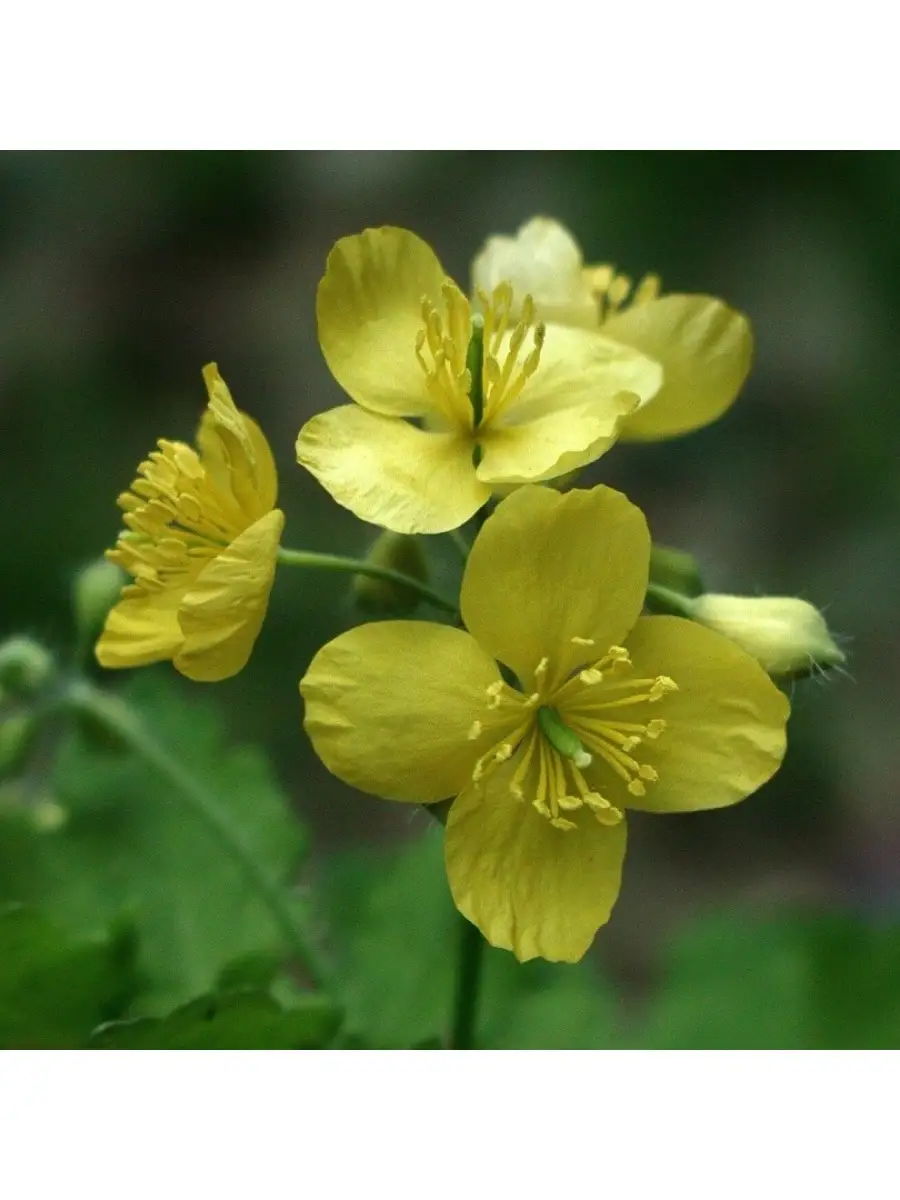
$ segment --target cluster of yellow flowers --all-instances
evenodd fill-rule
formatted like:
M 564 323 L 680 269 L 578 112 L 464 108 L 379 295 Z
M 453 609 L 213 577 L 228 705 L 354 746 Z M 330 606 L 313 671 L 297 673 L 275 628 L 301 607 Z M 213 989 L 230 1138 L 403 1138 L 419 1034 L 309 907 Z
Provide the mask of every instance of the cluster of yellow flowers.
M 739 597 L 698 597 L 687 616 L 644 616 L 652 541 L 643 514 L 624 495 L 604 486 L 564 492 L 544 485 L 594 462 L 620 439 L 661 440 L 714 421 L 732 403 L 748 373 L 753 343 L 747 319 L 716 298 L 663 294 L 653 275 L 636 285 L 607 266 L 585 266 L 573 236 L 555 221 L 536 217 L 512 237 L 491 237 L 475 261 L 470 298 L 448 277 L 431 248 L 410 231 L 380 227 L 337 242 L 316 296 L 319 338 L 329 369 L 353 403 L 314 416 L 298 434 L 297 459 L 336 500 L 364 520 L 403 535 L 453 532 L 495 500 L 467 559 L 459 605 L 462 627 L 415 620 L 383 620 L 354 627 L 318 651 L 301 682 L 307 734 L 327 767 L 347 783 L 388 800 L 428 805 L 453 798 L 446 821 L 446 867 L 456 906 L 493 943 L 525 959 L 578 960 L 609 916 L 619 890 L 629 808 L 660 813 L 716 808 L 737 802 L 765 784 L 782 762 L 789 705 L 766 671 L 816 651 L 791 645 L 791 630 L 820 621 L 818 664 L 840 661 L 820 616 L 801 600 L 769 600 L 762 626 Z M 120 502 L 126 528 L 109 556 L 133 577 L 109 616 L 95 653 L 103 666 L 124 668 L 167 659 L 192 680 L 220 680 L 241 670 L 260 631 L 278 561 L 283 524 L 271 451 L 256 424 L 237 409 L 214 364 L 203 370 L 210 400 L 193 447 L 161 440 Z

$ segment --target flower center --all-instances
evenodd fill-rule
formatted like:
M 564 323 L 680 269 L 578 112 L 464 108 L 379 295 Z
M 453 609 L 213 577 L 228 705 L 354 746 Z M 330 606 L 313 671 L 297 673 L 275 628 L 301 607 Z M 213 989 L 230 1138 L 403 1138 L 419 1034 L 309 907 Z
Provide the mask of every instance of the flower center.
M 470 317 L 469 303 L 454 285 L 447 283 L 442 288 L 443 312 L 426 297 L 421 300 L 422 327 L 417 334 L 415 348 L 417 358 L 426 378 L 426 386 L 438 409 L 450 425 L 472 431 L 494 420 L 518 398 L 528 380 L 537 369 L 545 336 L 545 325 L 535 322 L 534 301 L 526 294 L 519 319 L 512 325 L 513 293 L 509 283 L 500 284 L 490 296 L 479 291 L 483 312 Z M 530 330 L 532 334 L 532 348 L 520 359 Z
M 246 524 L 237 509 L 212 486 L 196 452 L 184 444 L 161 439 L 158 447 L 138 469 L 140 477 L 118 499 L 127 531 L 121 535 L 115 548 L 107 553 L 107 557 L 132 575 L 135 582 L 123 590 L 125 597 L 188 584 L 203 567 L 237 536 Z
M 655 740 L 667 729 L 667 721 L 658 719 L 619 721 L 620 710 L 656 703 L 678 688 L 670 677 L 629 678 L 633 666 L 627 649 L 612 645 L 605 654 L 580 670 L 550 696 L 544 695 L 549 660 L 543 658 L 534 670 L 536 685 L 543 690 L 526 696 L 499 679 L 486 689 L 487 709 L 484 720 L 475 720 L 467 735 L 471 741 L 483 738 L 492 725 L 505 731 L 475 763 L 471 780 L 485 787 L 489 776 L 502 768 L 505 787 L 517 801 L 528 802 L 558 830 L 569 831 L 579 827 L 573 817 L 580 809 L 591 813 L 602 825 L 615 825 L 623 819 L 623 811 L 598 790 L 600 763 L 606 764 L 632 797 L 644 796 L 648 785 L 658 781 L 657 769 L 633 756 L 638 746 Z M 594 645 L 592 638 L 572 638 L 573 643 L 587 650 Z
M 643 721 L 623 721 L 618 718 L 623 709 L 657 703 L 678 688 L 674 680 L 664 675 L 648 678 L 629 677 L 633 667 L 628 650 L 612 645 L 606 654 L 581 670 L 563 685 L 555 697 L 555 703 L 564 711 L 566 719 L 586 748 L 605 762 L 623 782 L 631 795 L 638 797 L 646 795 L 646 784 L 659 781 L 655 767 L 635 759 L 634 751 L 646 741 L 654 741 L 667 729 L 667 722 L 659 717 Z M 590 639 L 576 639 L 586 646 Z
M 507 732 L 479 757 L 472 772 L 473 783 L 485 786 L 488 777 L 508 762 L 505 785 L 510 795 L 518 802 L 529 800 L 536 811 L 560 831 L 571 831 L 578 826 L 568 815 L 585 808 L 603 825 L 615 825 L 623 819 L 623 812 L 587 783 L 583 771 L 594 761 L 578 736 L 563 720 L 555 708 L 540 704 L 541 696 L 538 692 L 525 696 L 500 680 L 486 688 L 487 710 L 485 721 L 475 720 L 467 735 L 471 741 L 482 738 L 492 723 L 502 724 Z M 538 679 L 546 672 L 546 663 L 543 659 L 536 672 Z

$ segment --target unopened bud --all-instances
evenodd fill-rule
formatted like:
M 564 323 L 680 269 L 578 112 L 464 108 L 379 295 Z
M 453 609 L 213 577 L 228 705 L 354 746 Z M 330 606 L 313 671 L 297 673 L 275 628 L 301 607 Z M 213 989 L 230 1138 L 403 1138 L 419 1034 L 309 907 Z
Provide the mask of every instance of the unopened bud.
M 54 661 L 52 655 L 39 643 L 25 636 L 13 636 L 0 645 L 0 690 L 5 696 L 18 697 L 32 697 L 48 683 L 54 671 Z
M 845 656 L 833 640 L 822 614 L 811 603 L 795 597 L 753 597 L 707 594 L 693 600 L 693 619 L 733 640 L 757 660 L 770 675 L 776 678 L 800 677 L 845 663 Z
M 37 729 L 37 719 L 32 713 L 20 712 L 0 717 L 0 780 L 13 778 L 22 766 Z
M 694 597 L 703 593 L 703 584 L 697 562 L 691 554 L 674 548 L 653 544 L 650 557 L 650 580 L 653 584 L 688 597 Z
M 128 576 L 117 566 L 103 557 L 87 565 L 76 575 L 73 586 L 73 605 L 76 628 L 79 637 L 86 645 L 93 643 L 103 628 L 109 611 L 119 599 L 123 587 L 128 581 Z
M 420 539 L 414 536 L 385 531 L 377 537 L 364 561 L 374 566 L 388 569 L 424 583 L 428 581 L 428 568 Z M 356 602 L 363 611 L 371 615 L 404 615 L 414 612 L 421 597 L 415 589 L 405 586 L 399 581 L 359 574 L 354 577 L 353 589 Z

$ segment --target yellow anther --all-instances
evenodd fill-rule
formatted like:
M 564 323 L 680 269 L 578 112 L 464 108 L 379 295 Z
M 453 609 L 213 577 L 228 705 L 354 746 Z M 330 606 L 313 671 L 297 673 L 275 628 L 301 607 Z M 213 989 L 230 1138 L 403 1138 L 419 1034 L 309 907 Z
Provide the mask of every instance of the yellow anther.
M 550 823 L 553 827 L 563 831 L 571 831 L 577 828 L 576 822 L 560 817 L 552 817 Z
M 650 689 L 649 702 L 656 702 L 665 695 L 679 690 L 677 685 L 674 680 L 666 676 L 659 676 L 654 682 Z
M 621 747 L 624 753 L 628 754 L 639 745 L 641 744 L 641 737 L 632 734 L 621 743 Z
M 504 686 L 502 681 L 498 680 L 487 686 L 486 691 L 488 698 L 488 708 L 493 709 L 499 707 L 501 700 L 501 695 Z
M 550 810 L 543 795 L 539 792 L 531 804 L 539 814 L 549 819 L 552 815 Z
M 584 638 L 577 636 L 573 636 L 570 640 L 573 645 L 587 647 L 596 645 L 594 639 L 588 638 Z
M 527 708 L 532 708 L 538 705 L 540 701 L 540 695 L 538 692 L 534 692 L 527 697 L 524 702 L 524 706 Z
M 535 669 L 534 674 L 536 678 L 542 678 L 546 673 L 549 663 L 549 659 L 545 656 L 543 656 Z
M 667 722 L 662 719 L 653 719 L 645 726 L 645 736 L 649 739 L 656 739 L 664 732 L 667 727 Z
M 607 293 L 607 299 L 610 306 L 613 310 L 618 309 L 627 297 L 632 288 L 632 281 L 627 275 L 618 275 L 613 279 L 608 288 Z
M 566 795 L 559 795 L 556 799 L 559 808 L 565 811 L 575 811 L 581 808 L 585 802 L 580 796 Z
M 483 369 L 483 379 L 485 391 L 490 390 L 499 380 L 501 376 L 501 370 L 498 362 L 496 358 L 492 356 L 486 356 L 484 360 Z
M 509 743 L 502 743 L 495 751 L 493 755 L 493 761 L 499 764 L 509 759 L 513 752 L 513 746 Z
M 657 782 L 659 777 L 657 771 L 651 766 L 643 763 L 639 768 L 638 775 L 639 773 L 640 778 L 649 782 Z
M 649 302 L 658 298 L 661 290 L 661 281 L 659 276 L 651 273 L 645 276 L 638 285 L 635 290 L 631 302 L 632 306 L 638 306 Z
M 613 827 L 621 823 L 624 818 L 623 812 L 615 806 L 609 805 L 607 808 L 596 810 L 594 814 L 598 822 L 602 825 L 608 827 Z
M 631 660 L 629 652 L 626 648 L 619 646 L 610 646 L 604 659 L 614 663 L 622 663 L 631 665 Z
M 605 295 L 610 286 L 615 275 L 615 269 L 610 265 L 601 265 L 586 271 L 588 281 L 588 285 L 591 291 L 598 295 Z
M 646 788 L 643 782 L 640 779 L 634 778 L 628 783 L 627 788 L 628 792 L 634 796 L 639 797 L 646 795 Z
M 475 720 L 470 727 L 467 734 L 468 740 L 475 740 L 480 737 L 483 731 L 483 726 L 481 721 Z
M 585 685 L 595 685 L 601 683 L 604 677 L 603 672 L 593 667 L 584 669 L 580 672 L 578 677 Z

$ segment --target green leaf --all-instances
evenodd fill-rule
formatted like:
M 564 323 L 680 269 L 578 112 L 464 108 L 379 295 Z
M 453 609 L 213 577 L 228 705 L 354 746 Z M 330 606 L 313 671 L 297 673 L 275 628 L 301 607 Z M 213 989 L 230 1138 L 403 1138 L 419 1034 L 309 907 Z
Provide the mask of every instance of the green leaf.
M 223 994 L 208 994 L 180 1007 L 164 1018 L 143 1018 L 106 1024 L 95 1030 L 90 1048 L 112 1050 L 210 1050 L 227 1049 L 240 1050 L 313 1049 L 325 1047 L 334 1036 L 340 1023 L 340 1012 L 328 999 L 315 995 L 305 996 L 290 1008 L 283 1008 L 268 993 L 261 991 L 239 991 Z
M 766 918 L 758 914 L 731 912 L 696 920 L 685 928 L 673 947 L 666 977 L 650 1007 L 636 1043 L 651 1048 L 696 1049 L 865 1049 L 896 1048 L 900 1043 L 900 1006 L 897 989 L 900 978 L 900 927 L 879 928 L 847 914 L 782 913 Z
M 137 1011 L 157 1015 L 212 989 L 221 971 L 238 957 L 281 951 L 283 938 L 265 905 L 221 842 L 183 803 L 167 782 L 130 753 L 111 755 L 76 733 L 62 747 L 50 785 L 54 800 L 68 812 L 68 821 L 56 832 L 40 832 L 11 815 L 0 822 L 0 898 L 35 902 L 61 915 L 75 928 L 93 930 L 127 914 L 139 932 L 139 969 L 145 986 Z M 241 832 L 246 845 L 276 880 L 288 887 L 304 848 L 304 835 L 260 750 L 229 747 L 216 710 L 185 695 L 159 672 L 147 671 L 136 677 L 122 693 L 141 713 L 157 740 L 217 797 L 221 810 Z
M 347 1028 L 352 1045 L 393 1047 L 432 1046 L 449 1028 L 455 975 L 459 917 L 451 901 L 443 864 L 443 831 L 434 824 L 417 841 L 390 855 L 352 853 L 333 860 L 325 888 L 330 920 L 342 955 L 339 974 L 347 989 Z M 478 1045 L 487 1048 L 586 1048 L 609 1045 L 614 1005 L 589 968 L 536 962 L 522 965 L 509 953 L 486 947 Z
M 13 905 L 0 914 L 0 1049 L 66 1049 L 83 1047 L 96 1024 L 122 1012 L 133 992 L 133 941 L 127 930 L 111 937 L 78 938 L 40 911 Z

